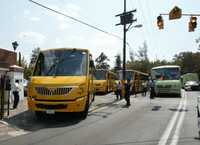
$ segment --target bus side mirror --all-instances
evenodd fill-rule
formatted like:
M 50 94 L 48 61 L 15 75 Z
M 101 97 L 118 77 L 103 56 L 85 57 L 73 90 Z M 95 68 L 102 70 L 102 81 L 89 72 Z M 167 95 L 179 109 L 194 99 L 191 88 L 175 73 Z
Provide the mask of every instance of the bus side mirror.
M 94 61 L 92 60 L 90 60 L 90 65 L 89 63 L 90 67 L 91 68 L 95 68 Z

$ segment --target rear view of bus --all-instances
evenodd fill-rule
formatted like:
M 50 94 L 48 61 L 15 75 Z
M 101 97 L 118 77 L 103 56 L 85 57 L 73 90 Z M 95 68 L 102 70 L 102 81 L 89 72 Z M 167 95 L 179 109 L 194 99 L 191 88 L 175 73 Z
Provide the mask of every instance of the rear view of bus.
M 113 91 L 114 87 L 115 79 L 115 74 L 107 70 L 101 69 L 96 69 L 95 71 L 95 75 L 94 86 L 97 93 L 107 93 Z
M 165 94 L 173 94 L 177 95 L 181 97 L 181 89 L 180 72 L 180 66 L 172 65 L 167 65 L 165 66 L 161 66 L 152 68 L 151 72 L 151 76 L 155 81 L 155 89 L 156 95 Z
M 49 114 L 53 114 L 56 112 L 80 112 L 83 117 L 86 117 L 88 112 L 89 106 L 92 101 L 94 96 L 93 83 L 93 74 L 94 66 L 89 53 L 87 49 L 72 49 L 63 48 L 59 49 L 51 49 L 40 52 L 38 59 L 35 66 L 33 75 L 30 81 L 28 88 L 28 105 L 29 109 L 35 111 L 37 117 L 40 117 L 43 113 Z

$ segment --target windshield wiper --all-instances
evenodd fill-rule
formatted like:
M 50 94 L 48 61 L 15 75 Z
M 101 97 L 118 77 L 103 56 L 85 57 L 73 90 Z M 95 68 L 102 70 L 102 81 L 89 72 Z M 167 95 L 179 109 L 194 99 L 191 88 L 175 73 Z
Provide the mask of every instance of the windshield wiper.
M 63 62 L 64 60 L 68 59 L 68 57 L 64 57 L 64 54 L 62 57 L 58 57 L 60 58 L 57 62 L 52 65 L 51 66 L 47 72 L 46 75 L 48 75 L 52 70 L 52 69 L 56 68 L 58 64 Z M 72 53 L 76 52 L 76 49 L 73 49 L 69 55 L 74 54 Z M 54 75 L 55 77 L 56 75 L 56 69 Z

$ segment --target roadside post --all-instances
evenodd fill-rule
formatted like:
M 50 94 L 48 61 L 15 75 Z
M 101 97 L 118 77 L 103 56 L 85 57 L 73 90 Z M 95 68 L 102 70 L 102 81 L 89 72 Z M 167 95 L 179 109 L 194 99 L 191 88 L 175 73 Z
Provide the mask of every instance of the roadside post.
M 198 124 L 199 132 L 198 130 L 199 138 L 200 140 L 200 96 L 198 96 L 197 99 L 197 112 Z

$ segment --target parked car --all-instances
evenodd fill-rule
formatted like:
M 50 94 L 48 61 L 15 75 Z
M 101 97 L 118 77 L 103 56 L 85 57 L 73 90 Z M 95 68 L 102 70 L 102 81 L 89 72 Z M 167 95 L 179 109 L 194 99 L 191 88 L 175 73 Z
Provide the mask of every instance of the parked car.
M 199 90 L 200 88 L 200 84 L 198 82 L 194 81 L 187 81 L 184 86 L 184 88 L 186 91 L 193 90 Z

